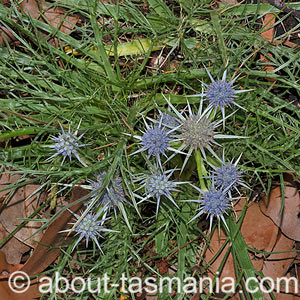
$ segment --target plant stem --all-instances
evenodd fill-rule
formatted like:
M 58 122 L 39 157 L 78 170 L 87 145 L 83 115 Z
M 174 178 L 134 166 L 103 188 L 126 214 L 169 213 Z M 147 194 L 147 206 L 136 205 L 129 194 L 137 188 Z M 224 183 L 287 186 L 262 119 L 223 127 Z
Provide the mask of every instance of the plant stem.
M 199 150 L 196 150 L 195 153 L 195 158 L 197 166 L 198 175 L 201 189 L 205 191 L 207 188 L 206 183 L 203 177 L 205 177 L 207 176 L 207 172 L 205 167 L 203 161 L 201 154 Z

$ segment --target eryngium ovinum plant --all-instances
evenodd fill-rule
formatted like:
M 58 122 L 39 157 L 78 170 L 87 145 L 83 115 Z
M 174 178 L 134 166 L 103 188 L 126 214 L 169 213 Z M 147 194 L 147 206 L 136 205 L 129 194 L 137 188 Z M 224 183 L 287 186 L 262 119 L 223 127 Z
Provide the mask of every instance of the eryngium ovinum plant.
M 74 231 L 78 238 L 74 247 L 83 239 L 88 247 L 89 240 L 93 240 L 97 247 L 102 251 L 98 238 L 103 238 L 101 233 L 114 231 L 103 226 L 112 217 L 106 217 L 110 212 L 114 212 L 113 217 L 117 218 L 117 212 L 121 211 L 126 222 L 130 226 L 123 206 L 131 203 L 126 198 L 128 194 L 138 199 L 138 204 L 146 201 L 155 202 L 156 206 L 156 218 L 162 203 L 168 202 L 168 207 L 179 208 L 180 204 L 176 199 L 182 185 L 187 184 L 192 185 L 199 194 L 199 198 L 194 200 L 184 200 L 198 203 L 198 211 L 189 221 L 193 221 L 205 213 L 210 222 L 210 230 L 215 217 L 219 225 L 221 220 L 226 227 L 225 216 L 232 208 L 233 190 L 238 191 L 238 185 L 247 187 L 241 178 L 242 174 L 238 167 L 239 158 L 234 162 L 226 162 L 223 150 L 223 158 L 219 159 L 217 148 L 221 146 L 217 141 L 223 139 L 242 138 L 242 137 L 223 134 L 218 131 L 221 124 L 225 125 L 225 108 L 233 104 L 240 107 L 236 102 L 236 95 L 247 90 L 235 90 L 233 84 L 237 77 L 228 82 L 226 80 L 226 72 L 224 72 L 221 80 L 215 81 L 209 72 L 207 71 L 212 82 L 210 85 L 203 83 L 207 91 L 191 97 L 200 96 L 199 105 L 197 109 L 188 102 L 184 108 L 176 108 L 171 102 L 171 96 L 164 96 L 168 108 L 158 106 L 159 116 L 155 119 L 142 116 L 144 127 L 140 129 L 140 135 L 134 135 L 134 139 L 138 140 L 137 148 L 131 155 L 140 155 L 145 153 L 146 165 L 151 166 L 149 170 L 143 173 L 134 174 L 132 183 L 135 189 L 134 193 L 126 193 L 121 177 L 116 173 L 105 187 L 103 183 L 106 174 L 105 170 L 87 181 L 88 185 L 82 186 L 92 191 L 86 205 L 88 211 L 79 216 L 74 214 L 75 222 L 69 230 Z M 87 166 L 79 156 L 79 148 L 89 145 L 78 141 L 83 137 L 84 133 L 78 136 L 80 124 L 79 123 L 74 133 L 69 129 L 67 133 L 61 128 L 62 132 L 57 137 L 51 136 L 55 144 L 47 146 L 56 151 L 49 159 L 55 159 L 62 155 L 62 164 L 68 155 L 70 161 L 74 155 L 83 165 Z M 181 175 L 193 153 L 195 154 L 199 179 L 200 181 L 206 178 L 206 185 L 202 184 L 200 188 L 193 184 L 173 179 L 176 169 L 167 169 L 170 160 L 177 155 L 185 156 L 184 160 L 179 169 Z M 214 164 L 208 162 L 208 156 L 213 158 Z M 210 173 L 207 167 L 211 167 Z M 221 111 L 221 115 L 216 112 Z
M 142 119 L 146 129 L 141 129 L 141 135 L 133 135 L 139 142 L 139 148 L 132 155 L 145 152 L 148 159 L 156 160 L 156 169 L 152 167 L 149 173 L 136 175 L 136 182 L 140 182 L 134 194 L 141 201 L 156 201 L 156 216 L 163 201 L 168 201 L 175 209 L 179 207 L 173 195 L 181 191 L 178 185 L 191 184 L 186 182 L 172 180 L 175 169 L 166 170 L 169 161 L 177 154 L 184 155 L 185 158 L 180 169 L 182 173 L 193 153 L 195 153 L 197 166 L 199 179 L 206 178 L 207 185 L 200 188 L 193 184 L 192 185 L 199 193 L 199 199 L 193 200 L 184 200 L 199 203 L 198 212 L 191 218 L 190 222 L 205 213 L 209 219 L 209 229 L 211 230 L 213 219 L 217 219 L 219 226 L 221 220 L 226 227 L 225 216 L 233 207 L 232 202 L 239 197 L 232 197 L 232 190 L 238 191 L 238 186 L 248 187 L 241 179 L 242 174 L 237 165 L 241 156 L 234 162 L 226 163 L 223 150 L 223 159 L 219 157 L 216 150 L 221 146 L 218 142 L 219 139 L 231 139 L 244 137 L 223 134 L 218 131 L 221 124 L 225 125 L 225 119 L 232 115 L 225 117 L 225 108 L 233 104 L 240 107 L 236 102 L 237 95 L 248 90 L 235 90 L 233 85 L 237 77 L 228 82 L 226 80 L 226 71 L 224 72 L 221 80 L 214 80 L 206 68 L 212 82 L 210 85 L 203 83 L 207 90 L 201 94 L 193 95 L 201 98 L 197 109 L 187 101 L 186 107 L 178 109 L 171 102 L 171 97 L 163 95 L 168 105 L 167 111 L 157 105 L 159 116 L 155 119 L 148 117 Z M 215 164 L 208 163 L 208 156 L 214 157 Z M 221 111 L 220 118 L 217 118 L 217 111 Z M 210 172 L 206 169 L 207 165 L 212 168 Z

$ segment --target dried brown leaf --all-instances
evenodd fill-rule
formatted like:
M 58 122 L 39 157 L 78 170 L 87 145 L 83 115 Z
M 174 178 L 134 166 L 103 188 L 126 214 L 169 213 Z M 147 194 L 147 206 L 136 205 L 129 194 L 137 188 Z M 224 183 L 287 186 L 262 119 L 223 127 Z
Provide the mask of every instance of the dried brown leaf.
M 5 43 L 11 43 L 15 41 L 16 41 L 16 39 L 12 33 L 5 27 L 4 26 L 0 26 L 0 45 L 5 45 Z
M 32 255 L 25 264 L 22 270 L 28 274 L 32 275 L 37 274 L 41 272 L 52 263 L 55 259 L 60 253 L 59 247 L 63 245 L 67 245 L 71 242 L 72 238 L 71 236 L 68 236 L 64 233 L 59 232 L 69 227 L 68 223 L 70 223 L 73 218 L 72 214 L 66 210 L 49 225 L 39 244 L 35 249 Z M 72 195 L 71 202 L 75 201 L 87 195 L 88 191 L 79 187 L 74 187 L 72 191 Z M 70 209 L 75 213 L 79 211 L 82 206 L 82 202 L 73 205 Z
M 40 13 L 39 4 L 40 1 L 32 0 L 23 0 L 20 4 L 20 8 L 27 14 L 31 16 L 32 18 L 36 18 L 39 17 Z
M 241 232 L 246 243 L 251 247 L 259 250 L 272 251 L 276 242 L 278 233 L 278 229 L 260 210 L 257 203 L 251 203 L 248 207 L 241 226 Z M 215 230 L 209 243 L 209 248 L 205 254 L 205 261 L 210 262 L 214 257 L 226 241 L 226 236 L 222 228 L 219 235 L 218 230 Z M 220 284 L 225 277 L 230 277 L 236 280 L 234 266 L 233 256 L 232 256 L 231 251 L 227 257 L 225 265 L 219 274 Z M 208 276 L 213 278 L 225 256 L 229 246 L 228 243 L 220 254 L 210 266 Z M 253 266 L 257 271 L 261 271 L 263 267 L 263 258 L 258 256 L 250 254 Z M 245 199 L 241 199 L 235 208 L 238 215 L 240 214 L 245 204 Z
M 293 261 L 296 256 L 296 252 L 292 251 L 294 241 L 288 238 L 282 234 L 280 234 L 279 238 L 273 250 L 273 252 L 285 252 L 283 253 L 273 253 L 266 258 L 264 262 L 263 271 L 264 275 L 267 276 L 274 278 L 281 277 L 285 275 L 288 269 L 288 268 Z M 291 251 L 292 252 L 287 252 L 287 251 Z
M 9 233 L 13 231 L 19 225 L 24 222 L 18 218 L 28 218 L 36 209 L 39 205 L 38 198 L 36 194 L 27 199 L 26 198 L 36 191 L 40 187 L 39 185 L 27 184 L 26 186 L 20 187 L 16 189 L 13 195 L 10 199 L 6 200 L 2 207 L 0 215 L 0 221 Z M 42 223 L 30 221 L 18 231 L 13 236 L 18 239 L 26 245 L 34 248 L 36 245 L 36 241 L 40 240 L 43 234 L 41 232 L 31 237 L 30 236 L 36 233 L 36 232 L 40 227 Z M 15 182 L 21 178 L 21 175 L 17 174 L 10 174 L 2 173 L 0 180 L 0 190 L 5 189 L 9 185 Z M 0 193 L 0 197 L 9 193 L 10 189 Z
M 8 273 L 11 273 L 15 271 L 20 269 L 23 265 L 21 264 L 11 264 L 7 262 L 6 256 L 4 252 L 2 251 L 0 251 L 0 278 L 2 278 L 8 275 Z
M 0 299 L 15 300 L 29 300 L 40 299 L 41 294 L 39 293 L 38 289 L 37 280 L 32 280 L 29 288 L 26 292 L 22 293 L 16 293 L 11 290 L 8 284 L 7 279 L 9 275 L 10 274 L 16 271 L 20 271 L 21 270 L 23 265 L 19 264 L 9 264 L 6 259 L 5 255 L 1 250 L 0 252 Z
M 66 17 L 66 10 L 60 7 L 50 7 L 49 9 L 49 4 L 45 2 L 41 4 L 44 14 L 43 12 L 44 19 L 40 19 L 45 21 L 45 19 L 47 20 L 48 24 L 49 24 L 55 28 L 57 28 L 64 33 L 68 34 L 73 30 L 75 25 L 79 19 L 80 18 L 76 15 L 72 15 L 74 16 L 68 15 Z
M 284 189 L 285 194 L 283 211 L 280 217 L 281 200 L 282 201 L 281 195 L 281 191 L 280 187 L 273 188 L 270 193 L 269 197 L 265 197 L 259 204 L 261 211 L 273 221 L 281 230 L 286 236 L 293 240 L 300 241 L 300 220 L 298 216 L 300 212 L 300 199 L 298 190 L 296 185 L 291 182 L 286 182 Z
M 200 300 L 200 298 L 201 294 L 199 293 L 197 293 L 193 295 L 190 300 Z
M 272 252 L 284 252 L 286 253 L 274 253 L 267 257 L 264 263 L 263 272 L 264 276 L 269 277 L 275 280 L 282 277 L 289 277 L 286 273 L 290 265 L 293 261 L 296 256 L 296 252 L 292 251 L 293 252 L 286 252 L 292 250 L 294 241 L 288 238 L 282 234 L 280 234 L 279 238 Z M 276 300 L 284 299 L 285 300 L 293 299 L 293 295 L 291 295 L 284 293 L 285 286 L 282 286 L 281 293 L 274 293 Z M 293 287 L 291 285 L 288 290 L 293 291 Z M 265 295 L 267 299 L 271 299 L 269 295 Z
M 29 277 L 40 273 L 46 269 L 56 258 L 60 253 L 59 246 L 66 245 L 71 241 L 71 237 L 59 232 L 67 227 L 67 225 L 73 217 L 73 215 L 67 211 L 65 211 L 50 224 L 41 240 L 41 244 L 36 247 L 33 253 L 24 265 L 13 265 L 7 263 L 5 255 L 0 250 L 0 274 L 0 297 L 1 299 L 18 300 L 28 300 L 39 299 L 41 295 L 38 290 L 38 284 L 37 280 L 32 280 L 29 288 L 27 292 L 20 294 L 15 293 L 11 291 L 8 285 L 8 278 L 11 273 L 18 270 L 25 272 Z M 74 187 L 72 193 L 72 202 L 77 200 L 87 195 L 88 191 L 78 187 Z M 71 209 L 74 212 L 78 212 L 82 205 L 82 201 L 72 206 Z
M 227 244 L 224 248 L 223 250 L 214 261 L 214 262 L 210 264 L 211 260 L 214 259 L 215 256 L 219 250 L 224 244 L 225 243 L 227 238 L 223 230 L 221 229 L 219 234 L 218 230 L 215 230 L 213 234 L 209 243 L 209 249 L 206 251 L 205 256 L 205 261 L 207 261 L 210 265 L 209 270 L 208 276 L 212 278 L 214 277 L 218 270 L 218 269 L 222 262 L 228 249 L 228 242 Z M 219 274 L 220 280 L 221 280 L 225 277 L 232 277 L 236 280 L 234 268 L 233 258 L 231 253 L 230 252 L 226 260 L 224 267 Z
M 165 274 L 167 273 L 169 269 L 167 261 L 163 259 L 162 259 L 156 263 L 156 265 L 158 269 L 160 274 Z
M 79 20 L 79 16 L 75 15 L 67 15 L 67 11 L 61 7 L 53 7 L 51 3 L 43 1 L 33 0 L 24 0 L 19 3 L 20 10 L 26 14 L 31 16 L 32 18 L 37 19 L 46 23 L 50 25 L 64 33 L 69 34 L 74 28 L 76 24 Z M 9 43 L 16 41 L 14 35 L 6 28 L 1 26 L 0 29 L 1 30 L 0 37 L 0 45 L 4 45 L 6 41 Z M 54 39 L 50 39 L 48 42 L 58 47 L 58 42 Z
M 261 212 L 258 204 L 254 202 L 248 204 L 247 210 L 241 227 L 241 232 L 243 236 L 245 241 L 250 247 L 260 250 L 270 252 L 273 248 L 276 242 L 278 234 L 278 229 L 269 218 L 268 218 Z M 238 215 L 240 210 L 241 211 L 245 204 L 245 202 L 241 200 L 235 207 Z
M 272 42 L 274 37 L 274 28 L 275 18 L 273 14 L 266 14 L 263 20 L 263 25 L 265 28 L 269 28 L 267 30 L 261 33 L 261 37 L 262 36 L 269 41 Z M 274 66 L 270 65 L 266 65 L 264 68 L 264 71 L 271 72 L 269 71 L 274 71 Z M 262 54 L 260 54 L 260 61 L 268 63 L 269 61 L 269 59 L 267 58 Z M 273 81 L 271 82 L 277 81 L 273 78 L 267 78 L 268 81 Z M 271 52 L 267 54 L 270 56 L 272 56 Z
M 263 27 L 264 27 L 268 29 L 261 33 L 261 36 L 265 38 L 266 39 L 271 42 L 273 40 L 274 36 L 274 28 L 275 18 L 274 14 L 267 14 L 264 16 L 263 23 Z
M 24 253 L 28 252 L 31 248 L 24 244 L 14 237 L 11 237 L 1 248 L 1 250 L 4 254 L 9 264 L 17 264 L 21 262 L 21 259 Z M 5 239 L 8 236 L 9 232 L 7 232 L 5 228 L 0 221 L 0 239 L 1 241 Z

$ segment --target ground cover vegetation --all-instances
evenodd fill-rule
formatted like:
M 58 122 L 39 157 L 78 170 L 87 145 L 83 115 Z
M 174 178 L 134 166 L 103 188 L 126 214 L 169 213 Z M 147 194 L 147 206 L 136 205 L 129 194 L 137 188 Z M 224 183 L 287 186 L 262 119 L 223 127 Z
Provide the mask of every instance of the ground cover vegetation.
M 2 29 L 0 55 L 0 161 L 2 174 L 9 174 L 16 179 L 1 185 L 2 215 L 18 189 L 34 184 L 38 187 L 23 200 L 35 197 L 35 208 L 1 242 L 1 248 L 29 221 L 40 225 L 25 238 L 34 238 L 38 235 L 67 236 L 54 255 L 50 266 L 31 272 L 34 278 L 42 274 L 52 277 L 55 271 L 66 276 L 96 277 L 107 272 L 114 283 L 119 282 L 121 275 L 160 278 L 167 275 L 180 278 L 210 276 L 216 285 L 217 271 L 222 274 L 229 256 L 233 259 L 233 274 L 241 299 L 269 299 L 259 288 L 251 295 L 244 287 L 249 277 L 264 278 L 264 268 L 256 266 L 254 257 L 262 259 L 271 254 L 274 248 L 258 247 L 247 240 L 246 232 L 252 232 L 254 226 L 246 222 L 249 205 L 255 205 L 276 186 L 280 188 L 279 215 L 283 216 L 288 183 L 299 183 L 300 166 L 299 77 L 298 21 L 289 29 L 284 25 L 294 12 L 283 12 L 269 3 L 192 1 L 101 1 L 59 0 L 43 2 L 36 15 L 16 1 L 0 4 L 0 25 Z M 172 293 L 164 292 L 151 298 L 145 291 L 126 295 L 118 288 L 112 288 L 108 294 L 83 292 L 40 295 L 41 299 L 192 299 L 226 299 L 233 296 L 232 291 L 221 295 L 205 289 L 201 293 L 178 291 L 175 285 Z M 225 242 L 209 257 L 215 236 L 222 237 Z M 296 261 L 297 252 L 293 245 L 288 249 L 276 251 L 293 253 L 292 260 Z M 257 226 L 262 240 L 268 240 L 263 234 L 267 228 Z M 58 220 L 63 216 L 68 216 L 68 221 L 59 227 Z M 76 193 L 75 187 L 88 191 L 79 197 Z M 264 32 L 273 32 L 272 40 L 265 38 Z M 55 224 L 56 233 L 49 233 L 50 224 Z M 259 284 L 253 281 L 249 286 L 254 290 Z M 290 5 L 296 11 L 300 4 L 296 2 Z M 271 16 L 271 21 L 265 22 L 266 16 Z M 296 243 L 297 236 L 289 239 Z

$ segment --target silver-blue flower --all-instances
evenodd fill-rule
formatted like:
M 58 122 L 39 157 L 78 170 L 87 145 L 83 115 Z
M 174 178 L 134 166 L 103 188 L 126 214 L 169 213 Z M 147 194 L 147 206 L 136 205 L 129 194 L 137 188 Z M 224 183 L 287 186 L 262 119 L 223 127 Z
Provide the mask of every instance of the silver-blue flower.
M 207 214 L 207 218 L 210 218 L 210 223 L 209 230 L 211 230 L 213 219 L 216 217 L 219 223 L 221 219 L 225 225 L 228 229 L 224 216 L 231 208 L 231 202 L 233 199 L 228 196 L 227 191 L 229 189 L 217 189 L 214 184 L 214 181 L 212 181 L 212 187 L 205 191 L 202 190 L 195 186 L 192 187 L 196 188 L 201 194 L 201 199 L 193 200 L 185 200 L 187 201 L 199 203 L 199 211 L 190 221 L 190 222 L 197 218 L 203 214 Z
M 166 152 L 167 150 L 172 151 L 176 153 L 183 153 L 171 147 L 171 143 L 178 141 L 172 134 L 176 129 L 169 129 L 162 124 L 162 118 L 158 123 L 149 125 L 143 117 L 146 129 L 142 131 L 143 135 L 141 136 L 133 136 L 137 139 L 141 141 L 139 143 L 142 147 L 130 155 L 136 154 L 140 152 L 148 151 L 148 159 L 152 156 L 156 157 L 159 164 L 161 165 L 161 161 L 160 156 L 162 155 L 167 157 Z
M 206 67 L 205 68 L 212 83 L 209 85 L 203 82 L 201 83 L 206 87 L 207 91 L 200 93 L 202 94 L 189 95 L 189 97 L 199 97 L 197 96 L 205 97 L 209 102 L 209 108 L 215 108 L 215 113 L 219 109 L 221 110 L 224 122 L 222 123 L 225 127 L 225 107 L 233 104 L 242 109 L 245 109 L 235 102 L 235 98 L 237 97 L 237 94 L 249 91 L 251 90 L 234 90 L 234 83 L 239 76 L 234 77 L 231 81 L 226 81 L 227 71 L 226 69 L 223 74 L 222 79 L 214 80 L 214 79 Z
M 177 118 L 169 113 L 161 113 L 161 111 L 157 121 L 163 123 L 161 124 L 169 128 L 173 128 L 179 126 L 180 122 Z
M 155 198 L 157 203 L 156 208 L 156 216 L 158 213 L 159 207 L 161 202 L 161 198 L 165 197 L 165 198 L 169 199 L 178 209 L 178 206 L 172 196 L 172 192 L 180 192 L 177 188 L 180 184 L 184 184 L 187 182 L 178 182 L 170 180 L 170 178 L 173 174 L 176 169 L 165 171 L 158 167 L 150 173 L 152 174 L 140 174 L 136 175 L 137 181 L 142 181 L 141 184 L 134 194 L 137 198 L 141 199 L 140 203 L 151 198 Z M 144 194 L 145 195 L 141 196 L 135 193 L 139 190 L 144 188 Z
M 234 189 L 239 193 L 239 191 L 237 188 L 238 185 L 244 186 L 245 188 L 249 188 L 244 182 L 242 179 L 242 173 L 237 166 L 239 162 L 242 155 L 242 153 L 234 163 L 232 159 L 230 163 L 226 163 L 224 155 L 224 150 L 223 152 L 222 165 L 219 167 L 213 166 L 215 165 L 210 164 L 214 170 L 212 179 L 213 177 L 217 186 L 223 189 L 228 189 L 228 192 L 231 198 L 231 190 Z
M 87 180 L 90 185 L 89 187 L 92 191 L 92 195 L 90 200 L 84 204 L 88 206 L 95 198 L 101 206 L 102 205 L 109 210 L 113 209 L 116 216 L 116 207 L 120 208 L 119 207 L 121 203 L 129 202 L 125 199 L 125 195 L 122 182 L 122 178 L 118 175 L 114 177 L 103 192 L 101 196 L 99 196 L 101 187 L 103 183 L 104 177 L 106 176 L 106 172 L 102 172 L 97 176 L 96 180 Z
M 216 185 L 220 186 L 221 187 L 236 187 L 236 186 L 238 182 L 241 177 L 241 173 L 239 169 L 233 164 L 232 163 L 228 163 L 228 164 L 223 165 L 220 167 L 215 171 L 215 175 Z
M 182 144 L 178 149 L 179 152 L 184 151 L 188 149 L 185 160 L 182 166 L 181 170 L 183 170 L 189 158 L 194 150 L 200 150 L 203 157 L 206 159 L 206 155 L 205 150 L 208 150 L 216 159 L 221 160 L 214 151 L 211 145 L 216 145 L 221 146 L 217 143 L 216 139 L 239 138 L 243 137 L 238 136 L 219 134 L 216 130 L 222 123 L 223 119 L 216 121 L 211 121 L 211 113 L 212 109 L 208 107 L 203 111 L 203 100 L 200 101 L 198 112 L 196 113 L 193 112 L 189 102 L 187 102 L 187 108 L 183 112 L 179 112 L 171 103 L 166 97 L 165 97 L 170 107 L 177 116 L 180 121 L 179 127 L 173 128 L 179 131 L 178 138 L 182 143 Z M 169 159 L 173 158 L 171 156 Z M 187 109 L 187 113 L 185 112 Z
M 106 218 L 98 220 L 100 215 L 103 213 L 100 210 L 96 215 L 90 212 L 86 214 L 83 218 L 74 212 L 70 211 L 75 217 L 75 222 L 69 224 L 75 226 L 75 228 L 71 228 L 60 232 L 70 232 L 74 230 L 75 234 L 79 236 L 72 250 L 76 247 L 81 240 L 85 239 L 86 240 L 85 244 L 87 248 L 89 240 L 93 240 L 96 244 L 101 252 L 103 253 L 99 243 L 98 238 L 104 238 L 101 234 L 103 232 L 117 232 L 106 228 L 102 225 L 110 218 Z
M 49 160 L 59 155 L 63 155 L 62 165 L 65 160 L 66 157 L 69 157 L 70 162 L 73 154 L 84 166 L 87 166 L 81 159 L 78 153 L 78 148 L 80 148 L 85 146 L 88 144 L 82 144 L 78 141 L 83 137 L 84 133 L 77 137 L 78 132 L 80 125 L 80 121 L 75 132 L 71 132 L 70 126 L 67 133 L 64 130 L 61 124 L 60 125 L 62 132 L 63 133 L 59 133 L 58 137 L 52 136 L 49 137 L 56 143 L 53 145 L 47 145 L 44 147 L 48 147 L 53 149 L 57 152 L 47 159 L 48 160 Z

